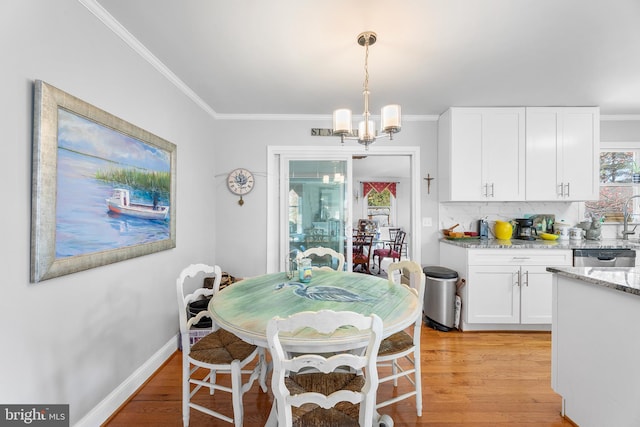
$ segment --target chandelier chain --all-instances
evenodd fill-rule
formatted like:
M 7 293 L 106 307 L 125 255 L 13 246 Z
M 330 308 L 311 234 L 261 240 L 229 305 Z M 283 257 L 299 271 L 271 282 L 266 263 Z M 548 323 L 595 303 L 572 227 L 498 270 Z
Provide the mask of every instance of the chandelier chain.
M 374 136 L 370 134 L 371 129 L 369 127 L 370 120 L 369 101 L 369 95 L 370 95 L 368 87 L 369 76 L 368 65 L 370 39 L 370 35 L 366 33 L 364 42 L 365 52 L 365 69 L 364 67 L 365 75 L 363 92 L 364 98 L 364 110 L 363 115 L 364 125 L 363 134 L 359 135 L 359 139 L 363 140 L 368 142 L 373 140 Z
M 365 77 L 363 87 L 363 91 L 368 92 L 369 73 L 368 69 L 369 47 L 369 39 L 367 36 L 365 43 L 365 63 L 364 68 L 365 74 L 364 72 Z

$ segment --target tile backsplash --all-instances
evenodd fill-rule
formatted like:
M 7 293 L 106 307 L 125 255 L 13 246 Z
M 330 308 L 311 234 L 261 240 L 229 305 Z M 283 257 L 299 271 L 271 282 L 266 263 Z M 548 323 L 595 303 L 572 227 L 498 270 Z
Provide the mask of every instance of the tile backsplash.
M 554 215 L 557 222 L 562 220 L 571 225 L 575 225 L 581 221 L 586 220 L 582 217 L 583 213 L 582 204 L 578 202 L 448 202 L 439 204 L 439 229 L 448 228 L 458 223 L 457 231 L 477 231 L 477 220 L 486 217 L 489 223 L 489 238 L 493 238 L 493 228 L 495 220 L 510 220 L 538 214 L 545 214 Z M 602 227 L 601 238 L 608 239 L 619 238 L 622 231 L 622 223 L 604 223 Z M 640 236 L 640 227 L 639 226 L 636 234 L 629 237 L 637 240 Z M 634 223 L 630 226 L 632 230 Z
M 555 216 L 556 221 L 563 221 L 572 225 L 579 223 L 580 209 L 579 203 L 561 202 L 448 202 L 439 204 L 439 229 L 448 228 L 456 224 L 460 224 L 455 230 L 460 231 L 477 231 L 477 220 L 486 217 L 489 223 L 490 237 L 493 237 L 493 225 L 496 220 L 508 221 L 517 218 L 523 218 L 538 214 L 547 214 Z

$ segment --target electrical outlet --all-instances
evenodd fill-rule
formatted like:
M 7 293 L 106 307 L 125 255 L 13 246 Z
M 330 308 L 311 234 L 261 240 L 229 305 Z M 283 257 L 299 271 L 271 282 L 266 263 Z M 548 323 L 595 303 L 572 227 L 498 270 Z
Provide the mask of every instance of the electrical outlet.
M 431 227 L 432 225 L 432 218 L 430 217 L 423 217 L 422 222 L 422 226 L 425 227 Z

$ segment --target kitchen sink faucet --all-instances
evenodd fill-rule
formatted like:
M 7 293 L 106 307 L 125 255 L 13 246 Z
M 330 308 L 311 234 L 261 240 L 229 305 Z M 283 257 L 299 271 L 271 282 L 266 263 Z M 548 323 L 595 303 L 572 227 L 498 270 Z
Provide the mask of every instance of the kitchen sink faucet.
M 624 240 L 628 240 L 628 236 L 632 234 L 635 234 L 635 230 L 637 227 L 637 223 L 634 227 L 633 230 L 629 231 L 628 228 L 628 216 L 629 218 L 628 210 L 628 206 L 630 201 L 635 198 L 639 198 L 640 196 L 640 195 L 634 195 L 630 197 L 626 200 L 626 201 L 623 208 L 623 224 L 622 239 Z

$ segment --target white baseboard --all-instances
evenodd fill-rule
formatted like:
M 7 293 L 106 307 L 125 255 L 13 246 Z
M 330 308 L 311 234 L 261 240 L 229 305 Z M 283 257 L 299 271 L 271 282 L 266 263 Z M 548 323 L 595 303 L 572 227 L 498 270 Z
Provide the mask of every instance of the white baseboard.
M 115 389 L 86 415 L 73 426 L 76 427 L 93 427 L 98 426 L 105 422 L 123 403 L 127 401 L 148 378 L 176 351 L 178 339 L 173 337 L 129 377 Z

